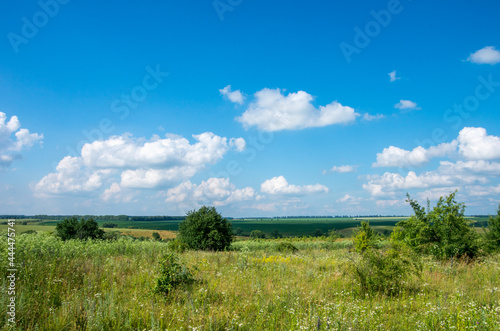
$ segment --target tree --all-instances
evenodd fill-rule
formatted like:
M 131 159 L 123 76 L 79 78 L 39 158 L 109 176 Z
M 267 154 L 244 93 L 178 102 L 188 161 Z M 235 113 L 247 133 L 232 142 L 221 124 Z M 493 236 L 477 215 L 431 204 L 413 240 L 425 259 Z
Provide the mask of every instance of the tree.
M 118 224 L 109 222 L 105 223 L 103 223 L 102 226 L 104 228 L 117 228 L 118 226 Z
M 488 245 L 491 250 L 500 250 L 500 203 L 499 205 L 496 217 L 490 217 L 488 221 L 488 227 L 485 235 Z
M 152 234 L 152 238 L 156 241 L 161 241 L 161 237 L 159 233 L 157 232 L 153 232 Z
M 431 211 L 429 200 L 427 211 L 408 195 L 408 200 L 415 214 L 408 219 L 398 223 L 393 235 L 393 239 L 402 241 L 417 252 L 431 254 L 440 259 L 446 258 L 466 256 L 470 258 L 474 258 L 479 254 L 478 235 L 470 225 L 470 222 L 464 217 L 465 207 L 464 203 L 457 203 L 455 200 L 456 191 L 445 198 L 441 196 L 436 205 Z
M 98 224 L 95 220 L 91 218 L 86 220 L 82 218 L 79 222 L 76 217 L 72 217 L 64 220 L 56 225 L 56 230 L 58 235 L 62 240 L 77 239 L 103 239 L 104 235 L 104 231 L 99 228 Z
M 179 224 L 179 230 L 180 240 L 186 244 L 191 249 L 220 251 L 227 249 L 233 240 L 231 223 L 230 223 L 218 213 L 214 207 L 203 206 L 199 210 L 195 211 L 195 210 L 188 212 L 186 218 Z
M 265 239 L 265 237 L 266 237 L 264 232 L 260 230 L 253 230 L 250 234 L 250 238 L 255 239 Z

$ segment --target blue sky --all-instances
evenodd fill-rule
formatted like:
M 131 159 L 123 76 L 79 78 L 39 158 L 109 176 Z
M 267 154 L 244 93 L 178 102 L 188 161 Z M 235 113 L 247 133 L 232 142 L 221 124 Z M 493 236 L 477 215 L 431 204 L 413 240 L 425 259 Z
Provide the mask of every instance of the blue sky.
M 112 2 L 45 0 L 6 4 L 0 15 L 0 27 L 3 37 L 0 42 L 0 214 L 91 214 L 178 215 L 204 204 L 215 205 L 226 216 L 411 214 L 405 199 L 406 192 L 423 203 L 458 189 L 458 200 L 466 203 L 468 214 L 494 214 L 500 200 L 500 36 L 499 4 L 492 1 L 356 1 L 324 2 L 219 0 L 156 3 Z

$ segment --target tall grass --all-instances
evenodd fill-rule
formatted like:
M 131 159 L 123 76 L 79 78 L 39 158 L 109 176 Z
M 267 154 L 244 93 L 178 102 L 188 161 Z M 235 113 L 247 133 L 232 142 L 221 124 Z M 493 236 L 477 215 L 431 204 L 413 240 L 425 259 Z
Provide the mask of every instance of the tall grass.
M 17 330 L 313 330 L 461 330 L 470 329 L 485 330 L 500 329 L 500 257 L 496 255 L 470 265 L 465 262 L 442 263 L 425 258 L 422 278 L 408 280 L 414 283 L 414 290 L 391 297 L 360 294 L 359 287 L 347 271 L 347 264 L 358 256 L 349 249 L 350 242 L 302 241 L 292 242 L 300 250 L 293 254 L 284 254 L 274 251 L 278 241 L 238 242 L 232 244 L 236 251 L 222 252 L 187 252 L 179 255 L 180 261 L 192 270 L 197 282 L 190 287 L 177 289 L 167 296 L 153 294 L 153 290 L 158 271 L 160 257 L 167 251 L 167 243 L 121 239 L 113 242 L 91 241 L 61 241 L 49 234 L 18 236 L 16 256 L 19 263 L 17 305 Z M 6 272 L 4 267 L 0 272 L 2 276 L 2 295 L 0 301 L 0 327 L 6 330 Z M 6 257 L 6 241 L 4 235 L 0 239 L 0 255 Z

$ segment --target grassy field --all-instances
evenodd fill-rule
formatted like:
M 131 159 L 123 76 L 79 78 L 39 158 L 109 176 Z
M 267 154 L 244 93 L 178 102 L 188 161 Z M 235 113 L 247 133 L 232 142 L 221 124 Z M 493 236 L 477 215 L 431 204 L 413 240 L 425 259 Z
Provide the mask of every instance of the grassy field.
M 196 281 L 191 287 L 178 289 L 166 297 L 154 294 L 152 290 L 159 273 L 158 262 L 163 254 L 168 251 L 168 242 L 136 241 L 126 238 L 111 242 L 79 241 L 63 242 L 47 233 L 17 236 L 16 256 L 19 267 L 17 283 L 17 330 L 451 330 L 500 330 L 500 255 L 490 256 L 472 264 L 440 262 L 424 258 L 422 278 L 413 277 L 408 282 L 408 291 L 403 291 L 394 297 L 361 293 L 348 268 L 349 263 L 359 257 L 350 248 L 353 244 L 348 240 L 330 242 L 313 239 L 297 239 L 292 242 L 299 250 L 295 255 L 276 252 L 278 241 L 240 241 L 233 244 L 234 252 L 209 252 L 189 251 L 179 255 L 180 261 L 192 270 Z M 0 301 L 0 316 L 6 316 L 6 268 L 1 268 L 2 294 Z M 7 256 L 5 231 L 0 240 L 0 255 Z M 7 330 L 5 317 L 0 322 L 0 329 Z

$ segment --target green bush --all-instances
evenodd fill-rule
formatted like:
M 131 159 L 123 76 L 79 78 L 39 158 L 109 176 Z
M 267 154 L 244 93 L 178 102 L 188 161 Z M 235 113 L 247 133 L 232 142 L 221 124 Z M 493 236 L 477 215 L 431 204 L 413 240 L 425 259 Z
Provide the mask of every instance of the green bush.
M 299 249 L 289 242 L 281 242 L 277 245 L 276 250 L 283 253 L 294 253 L 298 251 L 298 250 Z
M 313 237 L 319 237 L 323 236 L 323 233 L 321 229 L 317 229 L 313 231 L 312 236 Z
M 270 235 L 272 239 L 273 238 L 276 239 L 281 238 L 284 236 L 277 230 L 273 230 Z
M 478 256 L 480 251 L 478 242 L 479 236 L 475 230 L 470 226 L 470 222 L 464 217 L 465 207 L 464 203 L 456 203 L 455 198 L 456 192 L 455 192 L 446 197 L 441 197 L 437 203 L 436 207 L 431 210 L 429 200 L 427 211 L 408 195 L 408 200 L 415 214 L 408 219 L 398 223 L 393 239 L 401 241 L 419 253 L 430 254 L 439 259 L 456 258 L 463 257 L 474 258 Z
M 189 249 L 188 245 L 180 240 L 176 238 L 177 239 L 171 240 L 169 241 L 167 246 L 169 250 L 179 253 L 182 253 Z
M 161 237 L 159 233 L 157 232 L 153 232 L 152 235 L 153 240 L 157 241 L 161 241 Z
M 117 228 L 118 226 L 118 224 L 114 223 L 106 222 L 108 223 L 103 223 L 102 226 L 104 228 Z
M 253 239 L 265 239 L 266 236 L 264 232 L 260 230 L 253 230 L 250 234 L 250 238 Z
M 372 247 L 376 244 L 378 237 L 377 233 L 370 227 L 369 222 L 362 221 L 360 227 L 353 231 L 353 235 L 354 247 L 357 252 L 363 252 L 368 249 Z
M 104 231 L 99 228 L 98 224 L 95 220 L 91 218 L 86 220 L 82 218 L 79 222 L 76 217 L 72 217 L 64 220 L 56 225 L 57 234 L 62 240 L 77 239 L 104 239 Z
M 500 250 L 500 204 L 498 208 L 497 215 L 494 217 L 490 217 L 488 221 L 488 227 L 486 230 L 485 237 L 488 247 L 491 251 L 496 251 Z
M 351 272 L 360 287 L 360 293 L 365 293 L 374 294 L 378 293 L 391 296 L 396 295 L 408 287 L 408 280 L 413 275 L 420 276 L 422 270 L 422 266 L 417 257 L 401 247 L 395 246 L 386 251 L 370 248 L 366 249 L 361 255 L 359 260 L 353 261 L 350 266 Z
M 175 255 L 171 253 L 167 253 L 160 262 L 160 274 L 156 281 L 156 284 L 154 288 L 154 292 L 163 294 L 167 295 L 174 289 L 178 287 L 185 286 L 192 284 L 195 280 L 190 270 L 179 262 L 179 259 Z
M 232 225 L 216 211 L 215 207 L 209 207 L 203 206 L 197 211 L 189 211 L 184 221 L 183 219 L 179 226 L 179 230 L 180 240 L 188 245 L 188 247 L 192 249 L 219 251 L 228 249 L 233 239 L 232 232 Z

